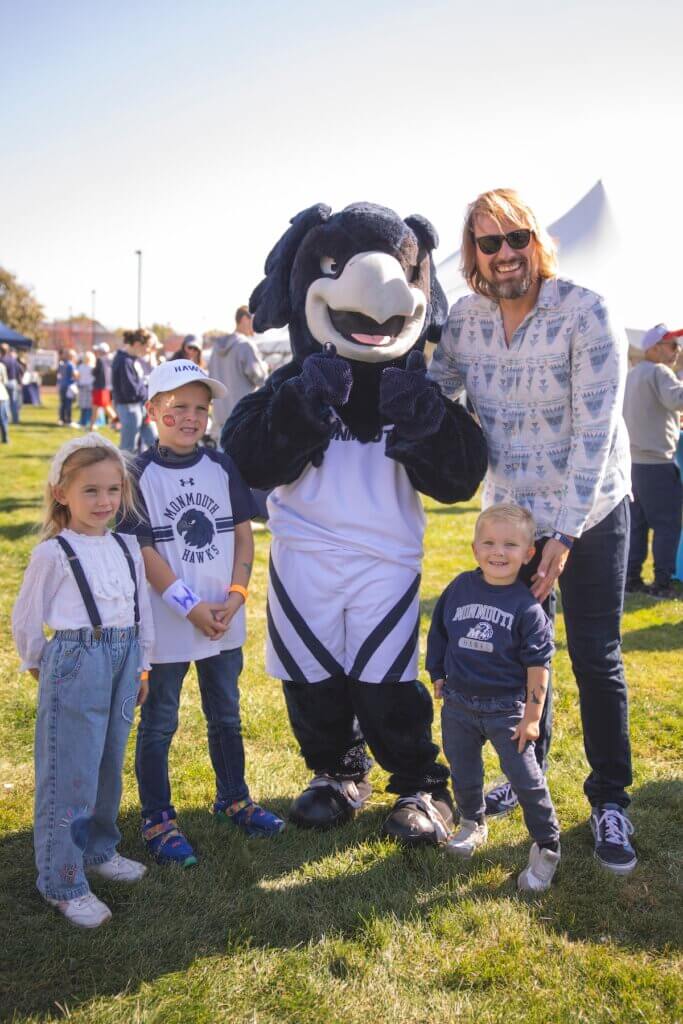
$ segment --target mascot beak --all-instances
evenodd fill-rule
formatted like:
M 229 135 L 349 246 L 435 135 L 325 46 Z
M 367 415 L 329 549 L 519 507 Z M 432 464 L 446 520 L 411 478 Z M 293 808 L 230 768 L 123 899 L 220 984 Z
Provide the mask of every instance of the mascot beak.
M 384 361 L 400 356 L 413 347 L 422 330 L 426 313 L 427 300 L 423 290 L 408 283 L 402 265 L 393 257 L 383 252 L 368 252 L 355 255 L 348 261 L 339 277 L 322 277 L 311 282 L 306 297 L 306 321 L 313 336 L 322 344 L 329 341 L 335 344 L 340 355 L 363 361 Z
M 372 252 L 358 254 L 349 260 L 339 278 L 329 284 L 335 284 L 329 305 L 333 309 L 362 313 L 381 324 L 394 316 L 412 317 L 422 293 L 408 285 L 403 269 L 395 258 L 385 253 Z

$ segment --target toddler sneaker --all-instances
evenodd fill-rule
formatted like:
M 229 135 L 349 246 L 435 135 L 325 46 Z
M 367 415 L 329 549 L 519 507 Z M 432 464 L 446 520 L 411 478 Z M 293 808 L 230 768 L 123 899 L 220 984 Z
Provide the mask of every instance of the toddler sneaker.
M 517 881 L 518 889 L 523 892 L 533 893 L 546 891 L 550 886 L 553 877 L 560 861 L 560 851 L 556 852 L 546 848 L 541 848 L 534 842 L 530 851 L 527 867 L 519 875 Z
M 47 903 L 57 909 L 69 923 L 81 928 L 94 929 L 108 922 L 112 916 L 111 912 L 107 905 L 98 899 L 91 891 L 82 896 L 68 900 L 59 900 L 45 897 Z
M 477 849 L 486 843 L 488 836 L 488 828 L 485 822 L 481 823 L 461 817 L 459 830 L 448 840 L 445 848 L 447 853 L 464 858 L 471 858 Z
M 216 821 L 220 823 L 229 822 L 239 828 L 250 838 L 262 838 L 276 835 L 284 829 L 286 823 L 274 814 L 260 807 L 249 798 L 231 803 L 223 801 L 217 801 L 213 807 L 213 813 Z
M 142 835 L 149 852 L 158 864 L 163 865 L 175 864 L 185 868 L 195 865 L 197 861 L 193 848 L 187 839 L 178 828 L 174 809 L 158 812 L 143 821 Z
M 493 787 L 485 796 L 485 813 L 488 818 L 498 818 L 506 816 L 512 812 L 518 805 L 518 799 L 510 783 L 504 780 L 503 782 Z
M 138 881 L 147 873 L 147 868 L 141 863 L 124 857 L 116 852 L 111 859 L 102 863 L 89 865 L 86 869 L 86 874 L 90 876 L 97 876 L 113 882 L 133 883 Z

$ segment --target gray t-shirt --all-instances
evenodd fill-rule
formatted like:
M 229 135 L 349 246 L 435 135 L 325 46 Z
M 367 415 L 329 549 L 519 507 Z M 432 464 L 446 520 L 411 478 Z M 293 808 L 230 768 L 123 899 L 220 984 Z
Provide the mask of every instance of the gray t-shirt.
M 678 415 L 683 408 L 683 384 L 668 366 L 644 360 L 630 370 L 627 377 L 624 404 L 624 417 L 629 434 L 632 462 L 643 464 L 662 464 L 671 462 L 674 458 L 680 432 Z

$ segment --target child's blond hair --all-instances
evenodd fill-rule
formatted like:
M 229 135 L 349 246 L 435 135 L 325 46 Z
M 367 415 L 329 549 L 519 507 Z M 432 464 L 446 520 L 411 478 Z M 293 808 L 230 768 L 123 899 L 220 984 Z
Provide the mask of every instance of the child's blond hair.
M 474 534 L 476 539 L 480 527 L 483 523 L 495 521 L 511 523 L 527 533 L 529 547 L 534 544 L 536 529 L 535 521 L 531 513 L 526 509 L 512 503 L 502 503 L 493 505 L 482 511 L 476 521 Z
M 88 467 L 106 460 L 114 462 L 120 468 L 122 480 L 122 496 L 120 512 L 124 517 L 133 514 L 140 518 L 137 502 L 124 455 L 111 444 L 79 447 L 64 459 L 60 469 L 58 480 L 54 483 L 47 481 L 44 498 L 44 511 L 40 534 L 41 540 L 51 539 L 69 526 L 70 514 L 68 507 L 60 503 L 54 495 L 54 486 L 68 487 L 78 473 Z M 54 459 L 59 458 L 59 451 Z

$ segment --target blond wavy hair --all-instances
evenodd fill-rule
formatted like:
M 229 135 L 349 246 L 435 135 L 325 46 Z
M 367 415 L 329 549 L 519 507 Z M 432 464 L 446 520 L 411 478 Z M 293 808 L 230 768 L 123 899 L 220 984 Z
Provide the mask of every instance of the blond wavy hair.
M 522 530 L 527 534 L 529 546 L 534 544 L 536 529 L 536 524 L 532 515 L 527 509 L 512 503 L 500 503 L 490 506 L 482 511 L 476 520 L 474 533 L 476 539 L 482 525 L 487 522 L 505 522 Z
M 64 461 L 57 486 L 67 489 L 80 471 L 88 467 L 106 460 L 113 462 L 120 469 L 122 481 L 122 495 L 119 515 L 126 517 L 131 513 L 140 519 L 140 513 L 124 455 L 116 449 L 107 447 L 98 446 L 78 449 Z M 43 518 L 40 530 L 40 541 L 51 539 L 69 526 L 70 518 L 69 508 L 58 501 L 54 493 L 54 486 L 48 483 L 44 494 Z
M 529 228 L 536 242 L 536 255 L 539 275 L 543 280 L 555 276 L 557 272 L 557 246 L 546 230 L 538 221 L 530 207 L 524 202 L 516 191 L 511 189 L 495 189 L 481 194 L 468 206 L 465 217 L 461 250 L 461 271 L 470 288 L 475 292 L 489 298 L 494 297 L 490 284 L 479 271 L 477 264 L 477 250 L 474 233 L 474 225 L 476 216 L 489 216 L 498 226 L 502 234 L 511 223 L 516 228 Z

